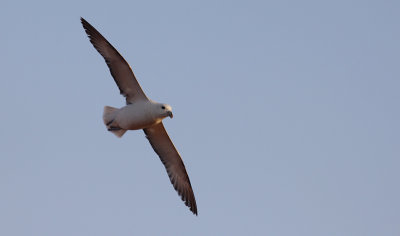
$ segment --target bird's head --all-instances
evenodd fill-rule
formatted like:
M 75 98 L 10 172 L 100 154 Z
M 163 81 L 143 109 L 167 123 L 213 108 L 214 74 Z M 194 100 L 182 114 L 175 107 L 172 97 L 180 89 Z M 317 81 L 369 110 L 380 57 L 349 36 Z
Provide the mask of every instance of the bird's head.
M 163 119 L 164 118 L 168 116 L 171 118 L 173 118 L 173 115 L 171 106 L 167 104 L 161 104 L 160 102 L 159 107 L 160 114 L 162 115 Z

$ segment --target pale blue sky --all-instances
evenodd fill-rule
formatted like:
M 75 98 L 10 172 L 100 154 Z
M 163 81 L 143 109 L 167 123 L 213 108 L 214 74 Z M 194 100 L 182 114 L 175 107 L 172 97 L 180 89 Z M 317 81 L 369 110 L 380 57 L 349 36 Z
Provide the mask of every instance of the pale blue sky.
M 400 144 L 400 26 L 400 1 L 85 1 L 3 1 L 0 5 L 0 104 L 1 108 L 0 149 L 0 235 L 14 236 L 161 235 L 204 235 L 339 236 L 400 235 Z M 101 119 L 104 105 L 123 106 L 124 102 L 103 60 L 89 42 L 79 21 L 81 15 L 98 29 L 121 53 L 130 64 L 147 95 L 157 101 L 169 103 L 174 108 L 174 118 L 165 120 L 164 124 L 185 162 L 197 200 L 199 217 L 193 216 L 172 188 L 164 168 L 141 131 L 130 131 L 120 140 L 106 130 Z

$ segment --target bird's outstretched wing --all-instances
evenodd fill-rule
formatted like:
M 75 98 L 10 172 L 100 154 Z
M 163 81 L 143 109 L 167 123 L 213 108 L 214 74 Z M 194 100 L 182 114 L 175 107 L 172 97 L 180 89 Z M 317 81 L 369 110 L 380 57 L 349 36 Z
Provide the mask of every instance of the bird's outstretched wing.
M 144 129 L 146 136 L 154 150 L 160 158 L 166 169 L 171 182 L 175 189 L 192 212 L 197 215 L 197 208 L 195 198 L 188 175 L 187 174 L 184 164 L 178 152 L 174 146 L 167 133 L 161 121 L 160 123 L 149 128 Z
M 148 100 L 136 79 L 134 74 L 130 66 L 114 47 L 91 25 L 85 19 L 81 18 L 81 22 L 91 42 L 98 52 L 102 55 L 106 62 L 110 70 L 111 74 L 119 88 L 120 92 L 126 99 L 127 105 L 137 100 L 144 99 Z

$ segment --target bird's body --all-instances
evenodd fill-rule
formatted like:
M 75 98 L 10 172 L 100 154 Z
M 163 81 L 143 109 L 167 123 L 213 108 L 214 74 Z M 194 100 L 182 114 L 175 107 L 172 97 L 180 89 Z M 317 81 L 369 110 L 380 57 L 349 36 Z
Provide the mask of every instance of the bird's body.
M 137 130 L 147 128 L 157 124 L 161 122 L 164 118 L 168 116 L 172 116 L 172 110 L 169 105 L 153 102 L 155 101 L 140 101 L 142 100 L 129 104 L 119 109 L 112 108 L 107 106 L 104 110 L 103 117 L 104 122 L 109 129 L 115 128 L 120 128 L 124 130 Z M 161 108 L 164 107 L 164 109 Z
M 147 98 L 136 79 L 129 65 L 114 47 L 91 25 L 81 17 L 81 22 L 91 42 L 96 49 L 104 58 L 117 85 L 120 89 L 120 93 L 125 96 L 127 105 L 119 109 L 107 106 L 104 108 L 103 119 L 104 123 L 109 131 L 120 137 L 128 130 L 137 130 L 142 129 L 154 150 L 160 158 L 166 169 L 171 182 L 182 199 L 192 212 L 197 215 L 197 206 L 191 184 L 181 157 L 170 139 L 163 125 L 162 120 L 168 116 L 172 118 L 172 108 L 167 104 L 159 103 Z

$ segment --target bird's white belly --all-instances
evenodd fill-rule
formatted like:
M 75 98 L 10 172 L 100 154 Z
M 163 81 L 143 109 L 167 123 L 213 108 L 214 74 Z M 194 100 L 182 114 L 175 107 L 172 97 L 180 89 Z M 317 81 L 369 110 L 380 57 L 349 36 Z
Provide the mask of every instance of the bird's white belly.
M 155 124 L 159 122 L 158 119 L 154 119 L 154 118 L 150 112 L 149 113 L 147 107 L 142 104 L 130 104 L 120 109 L 115 119 L 116 122 L 120 128 L 128 130 L 134 130 L 146 128 Z

